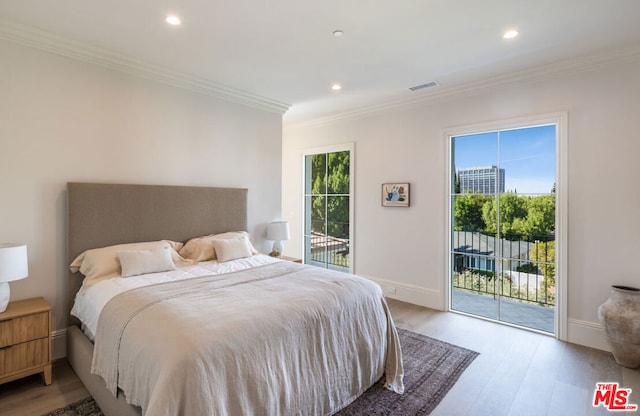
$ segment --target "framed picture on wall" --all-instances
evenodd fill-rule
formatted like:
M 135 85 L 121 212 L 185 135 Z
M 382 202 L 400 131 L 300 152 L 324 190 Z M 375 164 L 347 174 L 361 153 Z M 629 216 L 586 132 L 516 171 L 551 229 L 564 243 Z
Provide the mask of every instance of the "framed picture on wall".
M 382 206 L 389 207 L 409 207 L 410 197 L 410 188 L 409 183 L 383 183 L 381 192 L 382 202 Z

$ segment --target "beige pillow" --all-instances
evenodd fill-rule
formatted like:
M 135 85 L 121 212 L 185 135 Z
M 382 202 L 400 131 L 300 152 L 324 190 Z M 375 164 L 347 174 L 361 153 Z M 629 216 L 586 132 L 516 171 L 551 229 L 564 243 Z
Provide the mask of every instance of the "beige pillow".
M 162 272 L 176 269 L 175 265 L 171 257 L 171 248 L 159 248 L 150 250 L 134 250 L 118 251 L 117 256 L 121 266 L 121 276 L 126 277 L 151 273 Z
M 224 262 L 241 258 L 250 257 L 252 254 L 251 246 L 248 238 L 244 237 L 239 239 L 217 239 L 213 241 L 218 262 Z
M 227 232 L 219 234 L 213 234 L 201 237 L 194 238 L 188 241 L 179 252 L 180 256 L 186 259 L 192 260 L 197 262 L 202 261 L 207 261 L 216 259 L 216 253 L 213 241 L 227 239 L 240 239 L 245 238 L 250 248 L 252 254 L 257 254 L 258 252 L 252 245 L 249 239 L 250 235 L 247 231 L 235 231 L 233 232 Z
M 215 253 L 212 241 L 210 237 L 206 236 L 207 237 L 199 237 L 191 239 L 184 244 L 183 248 L 179 251 L 179 255 L 185 259 L 191 260 L 196 262 L 213 260 L 215 257 Z
M 74 259 L 70 266 L 70 270 L 74 273 L 78 272 L 82 273 L 85 277 L 83 281 L 83 287 L 87 287 L 105 279 L 117 277 L 121 275 L 121 270 L 117 255 L 117 251 L 136 250 L 148 250 L 160 248 L 169 248 L 174 264 L 182 266 L 189 264 L 172 249 L 172 242 L 165 240 L 160 241 L 122 244 L 87 250 Z

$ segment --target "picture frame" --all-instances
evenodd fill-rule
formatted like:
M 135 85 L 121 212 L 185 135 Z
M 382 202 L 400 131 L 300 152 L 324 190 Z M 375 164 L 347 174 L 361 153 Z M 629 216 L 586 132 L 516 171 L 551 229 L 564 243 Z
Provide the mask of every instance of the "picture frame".
M 410 183 L 388 182 L 390 183 L 383 183 L 381 187 L 381 199 L 383 207 L 410 207 Z

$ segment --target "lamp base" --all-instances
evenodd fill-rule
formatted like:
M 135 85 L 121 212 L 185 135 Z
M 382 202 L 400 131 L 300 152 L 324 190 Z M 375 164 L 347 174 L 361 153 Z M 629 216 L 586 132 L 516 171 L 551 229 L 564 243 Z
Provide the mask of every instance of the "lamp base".
M 281 257 L 283 253 L 283 246 L 281 241 L 274 241 L 273 245 L 272 250 L 269 254 L 270 256 L 275 257 Z
M 10 287 L 8 282 L 0 282 L 0 313 L 3 313 L 6 309 L 9 302 L 10 296 Z

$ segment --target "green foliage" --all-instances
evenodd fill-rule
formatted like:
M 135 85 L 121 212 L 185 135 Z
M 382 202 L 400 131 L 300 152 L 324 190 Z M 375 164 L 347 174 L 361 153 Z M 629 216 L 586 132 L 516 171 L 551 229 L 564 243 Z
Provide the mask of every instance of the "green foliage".
M 338 238 L 349 238 L 349 196 L 338 196 L 338 194 L 349 194 L 350 156 L 348 151 L 325 154 L 316 154 L 308 157 L 307 161 L 311 160 L 311 200 L 312 210 L 311 214 L 312 224 L 312 231 Z
M 456 196 L 454 202 L 454 230 L 461 231 L 480 231 L 486 228 L 482 213 L 483 207 L 487 202 L 490 202 L 491 198 L 487 196 L 479 194 L 472 195 Z
M 529 254 L 531 260 L 534 261 L 544 277 L 543 285 L 545 290 L 549 290 L 555 287 L 555 241 L 543 241 L 535 243 Z
M 522 234 L 530 235 L 535 240 L 548 240 L 553 239 L 553 233 L 555 229 L 555 197 L 551 195 L 549 196 L 541 196 L 533 198 L 528 198 L 528 207 L 526 219 L 523 224 Z
M 514 193 L 503 193 L 500 199 L 500 237 L 511 240 L 534 241 L 549 241 L 554 239 L 555 227 L 555 197 L 551 195 L 533 197 L 519 196 Z M 497 233 L 497 210 L 498 202 L 495 197 L 479 194 L 470 194 L 468 195 L 456 195 L 454 201 L 454 230 L 481 232 L 492 235 Z
M 518 228 L 522 227 L 521 223 L 527 216 L 527 208 L 528 202 L 527 198 L 520 197 L 514 193 L 506 193 L 501 195 L 500 202 L 500 225 L 502 237 L 509 239 L 512 235 L 521 232 Z M 483 205 L 483 219 L 486 225 L 486 230 L 491 233 L 497 233 L 497 220 L 498 200 L 494 198 L 490 204 Z

